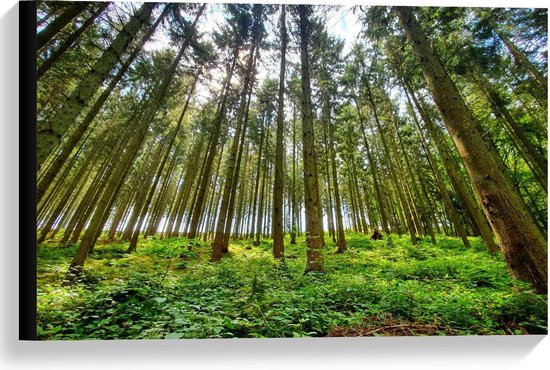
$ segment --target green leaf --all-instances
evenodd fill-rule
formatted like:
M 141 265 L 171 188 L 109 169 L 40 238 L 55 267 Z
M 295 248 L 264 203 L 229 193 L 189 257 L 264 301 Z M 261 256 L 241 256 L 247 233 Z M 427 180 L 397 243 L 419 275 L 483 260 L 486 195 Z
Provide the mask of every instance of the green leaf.
M 157 297 L 153 298 L 153 300 L 159 303 L 162 303 L 166 301 L 167 299 L 164 297 Z
M 170 333 L 165 336 L 164 339 L 181 339 L 184 335 L 184 333 L 179 333 L 175 332 L 177 333 Z

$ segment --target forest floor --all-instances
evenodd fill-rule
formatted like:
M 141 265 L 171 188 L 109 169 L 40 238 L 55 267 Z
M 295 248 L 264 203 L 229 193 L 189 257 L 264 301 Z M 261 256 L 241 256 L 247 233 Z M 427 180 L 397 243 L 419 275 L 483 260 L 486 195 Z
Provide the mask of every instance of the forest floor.
M 285 241 L 285 263 L 273 260 L 270 240 L 254 247 L 250 241 L 232 241 L 229 253 L 217 265 L 209 262 L 211 250 L 209 243 L 190 241 L 184 238 L 168 239 L 149 238 L 140 242 L 137 253 L 126 254 L 127 243 L 99 241 L 93 254 L 89 256 L 82 279 L 71 286 L 60 285 L 78 245 L 60 247 L 53 241 L 41 245 L 38 251 L 38 339 L 92 339 L 282 337 L 333 336 L 541 334 L 547 334 L 547 295 L 536 295 L 525 283 L 512 279 L 501 256 L 490 256 L 481 240 L 472 237 L 472 248 L 466 249 L 457 238 L 439 236 L 437 245 L 432 245 L 426 237 L 413 247 L 407 237 L 392 236 L 391 240 L 373 241 L 363 234 L 348 233 L 348 251 L 337 255 L 335 244 L 328 238 L 324 251 L 326 272 L 305 274 L 305 240 L 299 237 L 297 245 L 290 245 L 288 237 Z

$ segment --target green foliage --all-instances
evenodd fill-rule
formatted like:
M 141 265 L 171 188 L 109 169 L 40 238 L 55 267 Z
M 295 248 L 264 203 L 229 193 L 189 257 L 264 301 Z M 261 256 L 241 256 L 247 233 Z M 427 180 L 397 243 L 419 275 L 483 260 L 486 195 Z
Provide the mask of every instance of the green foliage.
M 80 283 L 67 287 L 59 285 L 76 246 L 60 248 L 44 246 L 39 250 L 38 317 L 39 339 L 97 339 L 148 338 L 152 339 L 260 337 L 295 337 L 324 336 L 334 327 L 358 326 L 368 317 L 389 317 L 421 324 L 435 324 L 457 334 L 504 334 L 547 333 L 547 296 L 537 295 L 525 284 L 511 278 L 501 257 L 490 255 L 482 249 L 483 243 L 473 238 L 473 248 L 465 249 L 458 238 L 439 237 L 437 246 L 420 239 L 418 246 L 411 246 L 407 238 L 392 235 L 393 246 L 388 246 L 385 240 L 375 241 L 364 235 L 351 233 L 347 235 L 348 252 L 335 255 L 333 244 L 324 249 L 326 273 L 305 273 L 305 241 L 299 238 L 297 246 L 286 243 L 285 254 L 288 258 L 283 262 L 273 260 L 268 240 L 256 247 L 247 241 L 234 241 L 230 246 L 231 253 L 215 264 L 209 262 L 211 249 L 208 244 L 183 239 L 149 239 L 142 242 L 135 254 L 124 254 L 125 242 L 98 246 L 88 262 L 86 273 Z
M 185 238 L 177 238 L 164 240 L 161 242 L 156 239 L 151 237 L 144 241 L 142 254 L 148 256 L 158 256 L 168 258 L 183 257 L 196 258 L 198 254 L 194 249 L 204 245 L 199 242 Z

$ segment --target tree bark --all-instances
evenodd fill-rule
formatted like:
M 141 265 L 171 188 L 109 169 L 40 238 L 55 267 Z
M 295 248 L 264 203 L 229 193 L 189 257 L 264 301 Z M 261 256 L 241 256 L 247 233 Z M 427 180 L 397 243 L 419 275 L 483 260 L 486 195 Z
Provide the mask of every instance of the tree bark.
M 68 5 L 66 10 L 57 17 L 41 31 L 37 35 L 36 46 L 36 50 L 40 51 L 51 40 L 68 24 L 77 16 L 85 10 L 89 3 L 83 2 L 75 2 L 70 5 Z
M 312 112 L 309 55 L 309 45 L 311 28 L 308 11 L 309 6 L 299 5 L 298 8 L 300 23 L 301 86 L 302 90 L 302 100 L 301 104 L 302 116 L 303 154 L 304 182 L 304 193 L 306 224 L 306 233 L 307 253 L 306 272 L 317 271 L 323 271 L 324 267 L 322 249 L 322 219 L 319 218 L 319 206 L 320 208 L 317 170 Z
M 546 240 L 533 221 L 521 198 L 515 189 L 510 178 L 501 171 L 502 165 L 492 146 L 483 140 L 483 136 L 477 129 L 478 125 L 443 66 L 420 26 L 414 18 L 409 7 L 396 7 L 398 18 L 416 55 L 420 61 L 424 76 L 445 123 L 459 151 L 487 217 L 500 244 L 504 257 L 513 276 L 531 282 L 538 293 L 547 293 L 547 263 Z
M 53 52 L 49 58 L 43 61 L 37 71 L 37 79 L 39 80 L 55 63 L 73 44 L 85 31 L 103 12 L 110 4 L 109 2 L 104 2 L 106 3 L 101 4 L 97 10 L 75 31 Z
M 118 83 L 122 78 L 145 44 L 152 35 L 160 22 L 166 14 L 169 8 L 167 5 L 160 16 L 144 36 L 134 50 L 120 68 L 116 75 L 112 78 L 107 86 L 98 99 L 94 103 L 83 119 L 64 142 L 59 154 L 54 158 L 45 171 L 37 185 L 37 200 L 39 201 L 50 186 L 57 174 L 72 152 L 75 147 L 99 112 L 110 95 Z
M 37 164 L 39 168 L 57 145 L 69 127 L 73 124 L 80 113 L 84 110 L 99 88 L 119 61 L 120 56 L 124 53 L 130 43 L 144 24 L 150 19 L 152 11 L 156 7 L 157 3 L 144 3 L 140 9 L 133 15 L 123 29 L 107 49 L 95 63 L 87 75 L 79 84 L 67 99 L 61 108 L 45 123 L 45 127 L 40 127 L 37 134 Z
M 279 79 L 278 106 L 277 119 L 277 133 L 275 149 L 276 154 L 275 159 L 275 173 L 273 191 L 273 211 L 272 215 L 273 233 L 273 250 L 274 258 L 279 259 L 284 257 L 283 209 L 284 178 L 283 169 L 283 157 L 284 149 L 283 144 L 284 122 L 284 88 L 285 82 L 286 50 L 287 39 L 286 28 L 286 7 L 282 4 L 280 17 L 281 57 Z

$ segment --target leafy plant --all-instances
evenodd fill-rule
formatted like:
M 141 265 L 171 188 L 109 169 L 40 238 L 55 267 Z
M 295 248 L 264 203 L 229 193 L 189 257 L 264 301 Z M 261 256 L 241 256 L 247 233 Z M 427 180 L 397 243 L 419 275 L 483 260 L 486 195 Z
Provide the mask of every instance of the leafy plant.
M 137 252 L 117 257 L 126 245 L 114 243 L 98 247 L 89 261 L 88 271 L 76 285 L 67 287 L 59 285 L 71 257 L 64 249 L 48 246 L 39 252 L 38 291 L 39 339 L 196 338 L 269 337 L 297 337 L 324 336 L 330 333 L 345 333 L 344 327 L 354 328 L 375 316 L 381 322 L 392 320 L 406 323 L 417 328 L 437 328 L 438 334 L 505 334 L 546 333 L 547 297 L 535 294 L 527 285 L 510 278 L 501 256 L 491 256 L 482 248 L 464 249 L 459 239 L 439 236 L 437 246 L 423 240 L 413 247 L 406 238 L 392 235 L 393 247 L 388 247 L 385 241 L 372 241 L 367 235 L 351 234 L 347 253 L 335 254 L 333 245 L 327 245 L 324 249 L 326 273 L 303 274 L 305 266 L 305 239 L 299 239 L 296 245 L 286 244 L 285 254 L 297 258 L 288 258 L 283 262 L 273 260 L 271 250 L 264 245 L 251 246 L 251 242 L 244 240 L 230 244 L 230 254 L 215 264 L 209 262 L 210 247 L 205 243 L 193 243 L 184 238 L 170 239 L 147 239 L 140 244 Z M 368 331 L 377 330 L 370 325 Z

